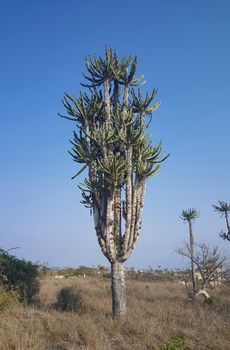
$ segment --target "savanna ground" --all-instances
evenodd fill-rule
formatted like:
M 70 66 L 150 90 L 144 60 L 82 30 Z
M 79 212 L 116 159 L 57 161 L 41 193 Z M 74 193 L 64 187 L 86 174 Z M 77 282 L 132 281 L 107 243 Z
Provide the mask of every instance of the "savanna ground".
M 111 319 L 111 299 L 110 282 L 108 278 L 96 277 L 57 280 L 53 277 L 41 278 L 41 287 L 37 304 L 33 306 L 12 305 L 0 314 L 0 350 L 72 350 L 76 349 L 89 350 L 140 350 L 177 349 L 176 345 L 169 347 L 164 346 L 174 337 L 185 340 L 186 346 L 179 348 L 185 350 L 230 350 L 230 287 L 222 286 L 212 290 L 211 294 L 215 295 L 212 304 L 204 304 L 200 302 L 193 303 L 188 300 L 184 286 L 175 282 L 145 281 L 127 280 L 127 299 L 128 307 L 127 318 L 125 322 L 119 322 Z M 63 287 L 69 287 L 78 292 L 79 305 L 75 311 L 63 311 L 57 308 L 57 295 Z

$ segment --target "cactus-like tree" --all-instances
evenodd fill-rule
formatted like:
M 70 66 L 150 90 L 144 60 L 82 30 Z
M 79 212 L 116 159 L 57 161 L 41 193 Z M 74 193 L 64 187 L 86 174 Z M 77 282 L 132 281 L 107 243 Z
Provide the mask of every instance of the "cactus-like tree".
M 195 245 L 194 238 L 193 229 L 192 225 L 198 216 L 199 215 L 196 209 L 192 208 L 191 208 L 187 210 L 183 210 L 180 216 L 183 221 L 188 222 L 189 228 L 190 246 L 190 250 L 191 270 L 192 284 L 193 292 L 193 296 L 195 297 L 197 290 L 196 286 L 195 273 L 195 267 L 194 263 L 195 259 Z
M 124 318 L 126 311 L 126 299 L 125 280 L 123 264 L 131 254 L 139 237 L 146 184 L 146 180 L 151 176 L 158 175 L 160 164 L 167 156 L 161 157 L 162 143 L 152 146 L 150 136 L 146 132 L 152 113 L 159 107 L 159 102 L 152 103 L 158 91 L 154 88 L 151 94 L 147 93 L 143 96 L 139 87 L 144 83 L 143 76 L 136 78 L 137 62 L 137 57 L 127 57 L 119 59 L 114 51 L 106 48 L 105 57 L 87 57 L 86 62 L 87 75 L 83 74 L 87 82 L 81 85 L 86 88 L 85 92 L 81 92 L 79 98 L 65 94 L 63 101 L 64 106 L 68 114 L 61 116 L 76 122 L 77 128 L 75 132 L 70 153 L 74 161 L 83 165 L 81 169 L 73 178 L 78 175 L 87 168 L 89 173 L 83 184 L 79 186 L 82 192 L 82 203 L 93 212 L 94 223 L 98 241 L 104 255 L 111 264 L 112 304 L 113 318 Z
M 217 205 L 212 205 L 213 209 L 220 214 L 220 215 L 225 217 L 227 229 L 227 232 L 224 232 L 222 229 L 221 232 L 219 234 L 219 236 L 225 240 L 226 240 L 230 241 L 230 225 L 229 221 L 230 205 L 226 202 L 222 201 L 218 201 L 219 204 Z

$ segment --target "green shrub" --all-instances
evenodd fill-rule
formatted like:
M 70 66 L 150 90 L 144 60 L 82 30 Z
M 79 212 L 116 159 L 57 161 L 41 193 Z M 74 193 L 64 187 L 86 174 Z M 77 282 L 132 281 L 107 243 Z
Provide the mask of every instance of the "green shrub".
M 74 312 L 81 313 L 85 310 L 84 306 L 82 296 L 80 291 L 75 290 L 74 287 L 63 287 L 59 292 L 57 296 L 57 301 L 55 305 L 57 309 L 61 310 L 62 311 L 69 311 Z
M 161 346 L 158 350 L 194 350 L 189 346 L 187 345 L 183 337 L 181 336 L 175 336 L 170 339 L 166 345 Z
M 210 298 L 206 299 L 204 303 L 210 305 L 216 305 L 220 304 L 220 299 L 219 297 L 215 295 L 211 295 Z
M 23 259 L 19 259 L 16 257 L 1 249 L 0 250 L 0 275 L 1 277 L 0 282 L 3 287 L 8 291 L 17 291 L 20 301 L 23 302 L 30 303 L 34 301 L 35 296 L 39 290 L 38 274 L 39 272 L 39 265 Z
M 7 291 L 3 288 L 0 288 L 0 312 L 1 312 L 10 307 L 17 304 L 18 302 L 18 296 L 17 292 L 13 291 Z

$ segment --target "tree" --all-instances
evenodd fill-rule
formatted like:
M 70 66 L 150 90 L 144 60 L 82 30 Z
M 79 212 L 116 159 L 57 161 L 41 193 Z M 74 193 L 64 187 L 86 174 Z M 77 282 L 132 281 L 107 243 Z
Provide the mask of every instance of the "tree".
M 73 97 L 66 93 L 63 100 L 63 104 L 68 114 L 60 116 L 76 122 L 77 127 L 72 144 L 72 149 L 70 153 L 74 161 L 84 165 L 73 178 L 77 176 L 87 168 L 88 175 L 83 184 L 78 185 L 82 192 L 82 203 L 93 212 L 95 228 L 99 244 L 104 255 L 111 264 L 112 300 L 113 318 L 124 318 L 126 311 L 126 301 L 125 280 L 123 264 L 128 258 L 132 252 L 138 239 L 140 231 L 146 183 L 148 177 L 158 175 L 160 163 L 168 157 L 161 157 L 162 147 L 160 143 L 155 146 L 151 146 L 151 138 L 146 133 L 152 114 L 159 106 L 159 102 L 152 103 L 157 93 L 155 88 L 151 94 L 147 93 L 143 96 L 139 87 L 144 84 L 143 77 L 136 77 L 137 63 L 137 57 L 127 57 L 120 59 L 111 49 L 106 49 L 106 58 L 88 57 L 86 61 L 86 67 L 88 75 L 83 74 L 88 83 L 81 84 L 88 92 L 81 92 L 79 98 Z
M 205 244 L 196 244 L 197 252 L 195 256 L 192 256 L 191 248 L 189 244 L 185 244 L 185 246 L 179 249 L 178 249 L 177 253 L 181 255 L 186 257 L 192 261 L 196 267 L 199 274 L 201 278 L 201 286 L 200 284 L 193 297 L 203 294 L 207 300 L 210 297 L 207 290 L 208 285 L 212 282 L 218 281 L 227 271 L 226 271 L 224 266 L 228 259 L 227 257 L 221 255 L 217 247 L 210 248 Z
M 212 205 L 212 206 L 216 212 L 217 212 L 222 216 L 224 215 L 226 221 L 227 231 L 228 232 L 224 232 L 222 229 L 221 232 L 219 234 L 219 236 L 225 240 L 226 240 L 230 241 L 230 227 L 229 220 L 228 216 L 230 212 L 230 204 L 229 204 L 226 202 L 222 201 L 218 201 L 219 205 Z
M 197 290 L 196 286 L 195 273 L 195 267 L 194 263 L 195 257 L 195 245 L 194 240 L 193 229 L 192 225 L 198 216 L 198 212 L 193 208 L 191 208 L 187 210 L 183 210 L 180 217 L 181 217 L 181 219 L 187 222 L 188 222 L 189 228 L 190 246 L 190 250 L 191 270 L 192 282 L 193 292 L 194 297 L 195 295 Z

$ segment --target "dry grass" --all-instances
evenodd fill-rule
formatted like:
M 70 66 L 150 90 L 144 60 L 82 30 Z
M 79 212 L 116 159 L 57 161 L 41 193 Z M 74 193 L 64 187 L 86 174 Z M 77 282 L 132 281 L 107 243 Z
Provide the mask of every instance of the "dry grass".
M 127 281 L 128 311 L 127 319 L 123 324 L 112 320 L 110 310 L 111 296 L 109 279 L 96 278 L 56 280 L 50 277 L 41 281 L 40 301 L 39 306 L 33 308 L 20 306 L 14 306 L 3 312 L 0 319 L 0 350 L 73 350 L 77 349 L 92 350 L 153 350 L 164 344 L 173 336 L 183 336 L 192 348 L 198 350 L 230 350 L 230 290 L 224 287 L 219 290 L 215 290 L 216 298 L 216 305 L 204 305 L 200 303 L 192 304 L 188 300 L 183 286 L 173 283 Z M 74 286 L 81 294 L 85 307 L 83 313 L 62 312 L 54 309 L 57 293 L 65 286 Z

